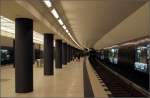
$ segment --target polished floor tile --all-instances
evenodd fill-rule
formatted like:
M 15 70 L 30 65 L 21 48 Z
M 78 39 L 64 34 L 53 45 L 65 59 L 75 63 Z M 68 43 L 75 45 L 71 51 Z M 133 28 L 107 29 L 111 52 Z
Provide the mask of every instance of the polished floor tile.
M 84 97 L 83 80 L 83 59 L 81 60 L 72 62 L 67 65 L 64 65 L 62 69 L 55 69 L 55 72 L 53 76 L 44 76 L 43 73 L 43 67 L 34 67 L 34 88 L 33 92 L 29 93 L 15 93 L 15 69 L 9 66 L 10 67 L 2 67 L 0 71 L 1 71 L 0 83 L 1 93 L 1 97 Z

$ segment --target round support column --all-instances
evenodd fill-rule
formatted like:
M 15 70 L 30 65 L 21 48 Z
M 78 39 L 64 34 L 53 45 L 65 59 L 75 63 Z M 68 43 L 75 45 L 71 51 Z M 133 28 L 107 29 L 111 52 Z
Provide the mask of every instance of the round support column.
M 64 63 L 66 66 L 67 62 L 67 45 L 68 44 L 64 43 L 64 53 L 65 57 L 64 55 L 65 61 Z
M 62 68 L 62 40 L 56 40 L 56 49 L 55 54 L 56 62 L 54 63 L 56 63 L 55 67 L 58 68 Z
M 67 51 L 66 53 L 67 57 L 66 55 L 67 59 L 67 64 L 69 61 L 69 48 L 67 43 L 66 47 L 67 49 L 66 48 Z
M 54 70 L 53 65 L 54 67 L 53 61 L 54 57 L 53 54 L 54 56 L 53 52 L 54 48 L 53 50 L 53 34 L 44 34 L 44 75 L 53 75 L 54 74 Z
M 13 59 L 14 57 L 13 62 L 13 66 L 15 69 L 15 39 L 13 39 L 13 51 L 14 49 L 13 55 Z
M 66 57 L 65 53 L 66 55 L 65 50 L 65 43 L 62 43 L 62 64 L 65 65 L 65 55 Z
M 15 89 L 17 93 L 22 93 L 29 92 L 33 91 L 33 21 L 32 19 L 22 18 L 16 18 L 15 21 Z

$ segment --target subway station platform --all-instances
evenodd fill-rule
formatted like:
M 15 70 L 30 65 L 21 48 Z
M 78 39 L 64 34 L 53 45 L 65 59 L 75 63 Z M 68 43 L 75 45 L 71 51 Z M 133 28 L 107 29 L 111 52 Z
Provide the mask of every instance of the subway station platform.
M 0 30 L 0 97 L 12 97 L 16 98 L 28 97 L 32 98 L 41 97 L 39 98 L 48 97 L 52 98 L 59 97 L 63 97 L 68 98 L 77 97 L 81 98 L 88 97 L 92 98 L 99 97 L 97 98 L 118 97 L 150 97 L 149 75 L 150 63 L 150 37 L 149 32 L 150 22 L 150 0 L 0 0 L 1 11 L 0 16 L 1 23 Z
M 86 91 L 85 93 L 85 88 L 87 88 L 85 84 L 83 84 L 87 82 L 88 81 L 84 81 L 84 76 L 83 72 L 84 70 L 83 63 L 84 59 L 82 57 L 79 62 L 79 60 L 75 60 L 71 62 L 66 65 L 64 65 L 62 69 L 56 69 L 55 67 L 54 75 L 52 76 L 44 76 L 43 69 L 43 67 L 36 67 L 38 66 L 34 65 L 34 75 L 33 73 L 34 80 L 33 78 L 34 82 L 33 81 L 34 87 L 33 92 L 27 93 L 15 93 L 15 69 L 11 66 L 12 67 L 8 66 L 1 67 L 1 75 L 0 80 L 1 80 L 0 84 L 1 90 L 1 97 L 85 97 Z M 93 69 L 90 65 L 87 59 L 86 61 L 86 67 L 92 88 L 92 93 L 93 91 L 95 97 L 107 97 L 107 92 L 105 92 L 103 87 L 102 87 L 95 74 Z

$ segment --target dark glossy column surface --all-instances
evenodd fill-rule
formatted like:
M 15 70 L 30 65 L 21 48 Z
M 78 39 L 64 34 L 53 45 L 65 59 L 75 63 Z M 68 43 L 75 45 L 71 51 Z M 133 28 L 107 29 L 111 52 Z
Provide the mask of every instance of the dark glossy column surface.
M 15 21 L 15 89 L 17 93 L 22 93 L 29 92 L 33 91 L 33 20 L 25 18 L 16 18 Z
M 69 63 L 70 54 L 69 51 L 69 45 L 67 45 L 67 63 Z
M 73 56 L 72 53 L 73 55 L 72 47 L 70 47 L 71 51 L 71 61 L 73 60 Z
M 53 65 L 54 67 L 53 62 L 54 57 L 53 50 L 53 34 L 44 34 L 44 75 L 53 75 L 54 73 L 54 68 Z
M 66 44 L 62 43 L 62 64 L 65 65 L 65 53 L 66 55 L 65 50 L 65 45 Z
M 71 60 L 71 46 L 69 44 L 69 63 Z
M 64 59 L 64 63 L 66 66 L 67 62 L 67 43 L 64 43 L 64 56 L 65 54 Z
M 15 51 L 14 51 L 14 55 L 13 59 L 14 57 L 13 62 L 14 62 L 13 66 L 15 69 Z M 13 50 L 16 50 L 15 49 L 15 39 L 13 39 Z
M 56 40 L 56 45 L 55 58 L 55 67 L 58 68 L 62 68 L 62 40 Z
M 33 64 L 34 64 L 36 59 L 35 58 L 35 48 L 36 50 L 35 45 L 37 44 L 33 43 Z

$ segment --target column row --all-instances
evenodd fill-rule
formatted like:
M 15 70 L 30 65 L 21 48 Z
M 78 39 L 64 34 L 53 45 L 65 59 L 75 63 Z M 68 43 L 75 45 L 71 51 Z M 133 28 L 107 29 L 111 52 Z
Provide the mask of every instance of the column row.
M 15 89 L 17 93 L 21 93 L 34 91 L 33 90 L 33 21 L 32 19 L 22 18 L 19 18 L 15 19 L 15 59 L 15 81 Z M 74 47 L 73 47 L 66 43 L 62 42 L 62 40 L 58 39 L 56 41 L 56 45 L 55 49 L 53 45 L 54 41 L 54 36 L 53 34 L 45 33 L 44 36 L 44 55 L 43 53 L 44 61 L 44 75 L 53 75 L 54 73 L 54 58 L 55 60 L 55 68 L 62 68 L 63 65 L 65 65 L 73 60 L 77 58 L 80 59 L 81 53 L 82 51 Z

